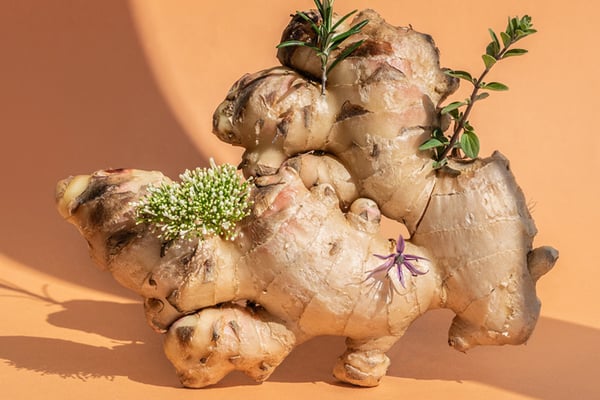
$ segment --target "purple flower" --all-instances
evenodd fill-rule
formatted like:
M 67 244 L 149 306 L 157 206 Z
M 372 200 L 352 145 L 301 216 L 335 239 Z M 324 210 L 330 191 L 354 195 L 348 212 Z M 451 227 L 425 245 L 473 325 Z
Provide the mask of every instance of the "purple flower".
M 403 288 L 405 288 L 405 278 L 402 269 L 403 266 L 410 272 L 412 276 L 424 275 L 428 271 L 421 271 L 415 267 L 414 263 L 420 260 L 424 260 L 428 261 L 428 259 L 420 256 L 408 254 L 404 254 L 405 246 L 405 242 L 402 236 L 400 235 L 396 244 L 396 252 L 388 255 L 382 255 L 374 254 L 375 257 L 386 260 L 384 263 L 369 272 L 367 279 L 372 277 L 377 274 L 383 272 L 385 272 L 386 277 L 394 267 L 397 271 L 399 280 Z M 397 290 L 395 283 L 393 287 Z

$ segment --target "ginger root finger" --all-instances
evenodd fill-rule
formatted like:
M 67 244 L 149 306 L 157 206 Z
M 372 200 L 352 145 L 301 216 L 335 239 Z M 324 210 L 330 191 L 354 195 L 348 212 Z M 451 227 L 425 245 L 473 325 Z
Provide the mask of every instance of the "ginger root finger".
M 528 264 L 528 268 L 534 281 L 536 281 L 542 276 L 552 269 L 558 258 L 558 251 L 550 246 L 543 246 L 538 248 L 537 248 L 528 253 L 527 260 Z
M 345 166 L 338 160 L 334 157 L 329 155 L 316 155 L 308 153 L 285 160 L 284 166 L 288 166 L 294 168 L 300 176 L 304 184 L 307 188 L 326 183 L 332 185 L 340 201 L 340 207 L 343 211 L 347 210 L 351 203 L 359 197 L 356 182 Z
M 439 177 L 425 213 L 411 239 L 416 245 L 437 244 L 431 248 L 434 258 L 444 266 L 443 285 L 446 294 L 443 306 L 453 309 L 457 315 L 450 329 L 449 343 L 458 350 L 463 351 L 478 345 L 503 344 L 520 344 L 527 341 L 534 328 L 540 312 L 540 303 L 536 295 L 536 281 L 543 272 L 548 270 L 556 259 L 557 253 L 548 249 L 531 251 L 533 240 L 537 230 L 527 207 L 525 197 L 510 170 L 508 160 L 496 151 L 491 157 L 468 162 L 451 162 L 451 166 L 458 174 L 441 173 Z
M 217 308 L 208 308 L 194 314 L 183 317 L 173 324 L 165 336 L 164 345 L 165 354 L 174 366 L 183 385 L 187 387 L 197 388 L 215 384 L 231 371 L 240 370 L 258 382 L 266 380 L 292 349 L 295 343 L 295 335 L 282 324 L 260 310 L 251 311 L 247 308 L 230 305 Z
M 368 18 L 369 22 L 360 34 L 348 41 L 366 40 L 353 54 L 339 63 L 329 76 L 326 96 L 321 95 L 319 85 L 310 80 L 319 64 L 312 50 L 301 46 L 280 48 L 278 57 L 287 68 L 274 68 L 243 77 L 235 83 L 225 99 L 215 112 L 213 120 L 213 131 L 221 140 L 246 148 L 241 166 L 246 176 L 275 173 L 282 161 L 298 154 L 316 150 L 331 154 L 343 164 L 353 178 L 359 196 L 374 199 L 385 216 L 404 223 L 412 233 L 422 215 L 435 184 L 430 151 L 418 151 L 418 147 L 431 136 L 432 129 L 446 125 L 437 108 L 442 100 L 458 88 L 458 80 L 447 75 L 439 64 L 439 56 L 432 38 L 408 28 L 390 26 L 371 9 L 358 14 L 352 23 Z M 310 25 L 295 16 L 283 36 L 283 40 L 311 37 Z

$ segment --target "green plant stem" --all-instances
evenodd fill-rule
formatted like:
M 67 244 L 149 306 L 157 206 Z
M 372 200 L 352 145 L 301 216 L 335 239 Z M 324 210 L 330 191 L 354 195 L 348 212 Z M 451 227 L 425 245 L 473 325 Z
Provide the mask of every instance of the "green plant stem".
M 321 95 L 324 96 L 325 96 L 326 92 L 327 78 L 327 66 L 325 63 L 322 69 L 321 82 Z
M 491 66 L 486 68 L 479 77 L 473 82 L 474 88 L 471 94 L 466 108 L 463 114 L 459 120 L 455 121 L 453 133 L 448 145 L 439 156 L 437 161 L 440 161 L 446 158 L 453 149 L 456 143 L 459 139 L 461 133 L 464 129 L 465 124 L 468 120 L 474 104 L 476 102 L 477 96 L 484 78 L 487 76 L 494 64 Z M 513 40 L 499 52 L 495 59 L 500 60 L 512 44 L 514 44 L 514 40 Z
M 456 143 L 459 140 L 461 132 L 463 131 L 465 123 L 467 122 L 475 101 L 480 88 L 479 85 L 482 80 L 489 72 L 491 68 L 486 68 L 480 76 L 474 83 L 474 88 L 472 92 L 467 106 L 462 116 L 459 120 L 455 122 L 453 134 L 450 140 L 448 145 L 440 155 L 438 161 L 440 161 L 447 157 L 449 153 L 453 150 Z

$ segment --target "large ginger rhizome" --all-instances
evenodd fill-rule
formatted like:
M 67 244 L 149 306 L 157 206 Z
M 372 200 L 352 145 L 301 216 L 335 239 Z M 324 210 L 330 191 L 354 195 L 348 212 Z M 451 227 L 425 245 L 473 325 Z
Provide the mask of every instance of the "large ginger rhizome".
M 57 186 L 57 205 L 62 216 L 77 227 L 88 242 L 92 258 L 121 284 L 142 296 L 147 320 L 152 329 L 165 335 L 165 351 L 185 386 L 200 387 L 214 384 L 231 371 L 239 369 L 258 381 L 265 380 L 296 345 L 318 335 L 345 335 L 347 348 L 334 365 L 334 374 L 339 380 L 362 386 L 377 386 L 391 362 L 385 354 L 416 318 L 431 309 L 448 308 L 456 314 L 449 331 L 449 344 L 462 352 L 476 345 L 521 344 L 528 339 L 541 312 L 535 282 L 553 266 L 559 254 L 551 247 L 532 248 L 536 228 L 506 158 L 497 152 L 488 158 L 467 161 L 450 159 L 445 169 L 432 169 L 432 152 L 418 150 L 435 129 L 444 129 L 449 122 L 439 113 L 440 102 L 457 89 L 457 79 L 443 72 L 432 38 L 408 28 L 391 26 L 369 9 L 338 25 L 341 32 L 359 24 L 362 29 L 346 45 L 363 41 L 329 72 L 326 89 L 317 83 L 322 63 L 308 46 L 280 47 L 278 55 L 284 66 L 244 76 L 234 86 L 214 114 L 214 133 L 224 141 L 246 148 L 240 167 L 250 180 L 249 209 L 224 238 L 216 234 L 164 238 L 152 223 L 138 220 L 136 208 L 156 186 L 171 184 L 161 173 L 136 170 L 106 170 L 64 179 Z M 284 32 L 283 40 L 310 40 L 313 12 L 295 17 Z M 390 240 L 379 233 L 382 214 L 406 225 L 411 239 Z

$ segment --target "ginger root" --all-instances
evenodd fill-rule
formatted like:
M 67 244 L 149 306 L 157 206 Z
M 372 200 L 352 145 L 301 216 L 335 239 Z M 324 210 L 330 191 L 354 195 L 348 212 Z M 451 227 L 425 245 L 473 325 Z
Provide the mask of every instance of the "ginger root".
M 391 269 L 380 274 L 369 274 L 382 263 L 375 255 L 394 253 L 394 244 L 378 234 L 380 214 L 374 202 L 367 199 L 357 199 L 345 214 L 340 210 L 337 195 L 329 184 L 319 184 L 308 190 L 294 169 L 284 166 L 277 174 L 256 179 L 251 214 L 238 225 L 238 233 L 232 242 L 215 236 L 204 240 L 164 242 L 146 224 L 136 224 L 132 203 L 145 193 L 147 185 L 165 180 L 159 173 L 130 170 L 112 172 L 100 171 L 88 177 L 70 178 L 58 184 L 57 197 L 61 214 L 77 226 L 88 242 L 92 257 L 117 280 L 143 297 L 148 321 L 155 330 L 168 333 L 165 347 L 185 385 L 196 387 L 214 383 L 230 370 L 240 369 L 254 377 L 263 378 L 286 356 L 291 346 L 318 335 L 342 335 L 348 337 L 348 348 L 334 369 L 337 379 L 369 387 L 377 384 L 390 364 L 385 352 L 400 338 L 412 321 L 429 309 L 448 307 L 458 314 L 449 340 L 460 350 L 479 344 L 523 343 L 532 331 L 539 312 L 534 283 L 526 262 L 501 264 L 483 281 L 481 269 L 464 267 L 465 260 L 440 257 L 434 252 L 407 242 L 405 253 L 425 258 L 418 266 L 428 273 L 418 277 L 405 273 L 403 289 L 396 270 Z M 216 321 L 235 321 L 237 334 L 246 337 L 248 331 L 257 336 L 247 342 L 223 344 L 211 339 L 212 331 L 205 328 Z M 253 315 L 233 313 L 231 306 L 220 307 L 238 302 L 258 303 L 263 311 Z M 188 355 L 206 353 L 223 363 L 189 366 Z M 195 325 L 200 335 L 188 340 L 184 350 L 178 327 Z M 538 265 L 549 264 L 547 258 L 534 256 L 536 277 L 541 271 Z M 180 319 L 200 311 L 199 320 Z M 262 364 L 271 366 L 257 375 L 256 365 Z M 244 355 L 237 365 L 229 360 Z M 83 189 L 81 181 L 89 182 Z
M 459 86 L 457 80 L 445 74 L 439 65 L 438 52 L 431 38 L 408 28 L 391 26 L 370 9 L 358 14 L 352 23 L 368 18 L 369 22 L 357 37 L 366 41 L 354 54 L 341 62 L 330 74 L 326 96 L 321 96 L 319 87 L 306 77 L 315 75 L 318 62 L 309 49 L 301 47 L 279 49 L 279 57 L 287 67 L 279 67 L 244 76 L 234 84 L 224 101 L 218 106 L 213 119 L 213 131 L 222 141 L 246 148 L 241 165 L 246 176 L 267 175 L 275 172 L 283 161 L 300 153 L 317 150 L 336 156 L 357 183 L 358 196 L 376 200 L 384 215 L 402 222 L 412 231 L 422 214 L 435 184 L 431 167 L 431 153 L 416 150 L 430 136 L 432 129 L 442 125 L 436 106 Z M 296 25 L 307 24 L 295 18 L 284 32 L 283 40 L 299 29 Z
M 214 115 L 214 133 L 224 141 L 246 148 L 241 165 L 246 177 L 253 176 L 250 214 L 236 224 L 229 240 L 217 235 L 188 239 L 161 239 L 149 223 L 137 221 L 135 207 L 152 186 L 171 182 L 159 172 L 132 170 L 106 170 L 65 179 L 57 185 L 56 199 L 60 214 L 78 228 L 88 243 L 92 258 L 121 284 L 143 297 L 147 322 L 156 331 L 165 334 L 165 351 L 185 386 L 201 387 L 215 383 L 232 370 L 241 370 L 259 382 L 267 378 L 295 346 L 317 335 L 345 335 L 347 347 L 332 370 L 338 380 L 361 386 L 376 386 L 391 363 L 385 354 L 416 318 L 431 309 L 448 308 L 456 314 L 449 332 L 449 344 L 461 352 L 478 345 L 525 343 L 534 328 L 541 309 L 534 284 L 555 264 L 559 253 L 551 247 L 532 248 L 536 228 L 506 158 L 497 152 L 488 158 L 468 161 L 450 160 L 447 167 L 438 171 L 431 169 L 431 152 L 417 149 L 434 130 L 447 124 L 438 111 L 438 104 L 456 89 L 458 82 L 439 67 L 438 53 L 431 38 L 410 28 L 391 27 L 370 9 L 343 23 L 342 30 L 367 18 L 370 22 L 350 41 L 363 40 L 362 45 L 330 73 L 325 96 L 312 78 L 319 76 L 319 59 L 305 47 L 281 48 L 278 55 L 284 66 L 244 76 L 235 84 Z M 411 239 L 392 241 L 379 235 L 382 214 L 406 224 Z M 284 32 L 283 40 L 311 35 L 309 23 L 295 16 Z
M 233 370 L 242 371 L 258 382 L 266 380 L 292 349 L 295 341 L 293 333 L 259 309 L 250 310 L 237 306 L 225 305 L 221 307 L 207 308 L 196 313 L 182 317 L 173 324 L 166 334 L 164 344 L 165 354 L 175 367 L 182 383 L 188 387 L 202 387 L 216 383 Z

